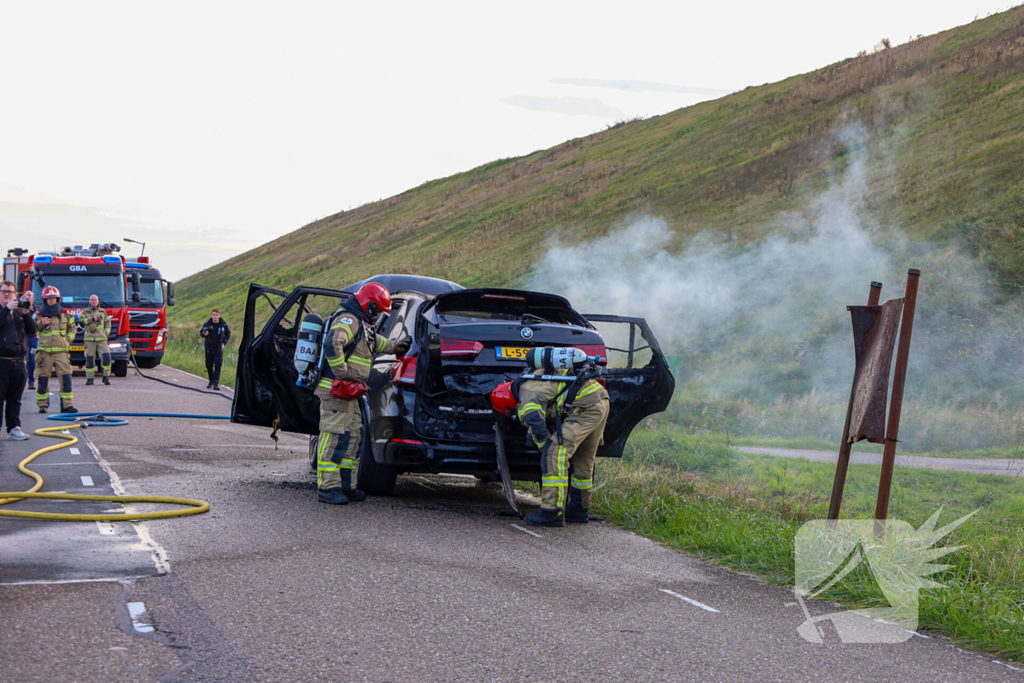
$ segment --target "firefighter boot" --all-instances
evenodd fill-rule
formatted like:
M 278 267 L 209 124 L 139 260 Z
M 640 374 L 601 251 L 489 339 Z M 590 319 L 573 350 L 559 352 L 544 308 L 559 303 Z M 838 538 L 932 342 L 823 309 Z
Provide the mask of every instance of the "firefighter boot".
M 91 376 L 90 378 L 87 378 L 85 385 L 87 386 L 91 386 L 94 384 L 94 380 Z
M 329 489 L 318 489 L 318 493 L 317 497 L 317 501 L 334 505 L 343 505 L 348 503 L 349 499 L 342 490 L 341 488 L 333 488 Z
M 566 508 L 564 517 L 566 523 L 585 524 L 589 522 L 589 509 L 582 506 L 582 497 L 579 489 L 571 488 L 569 494 L 569 500 Z
M 363 491 L 353 488 L 351 484 L 352 470 L 342 468 L 340 472 L 342 483 L 342 490 L 350 502 L 359 502 L 365 500 L 366 495 Z
M 562 511 L 557 509 L 547 509 L 541 508 L 536 512 L 527 514 L 524 519 L 527 524 L 533 526 L 559 527 L 563 527 L 565 523 L 565 517 Z
M 102 383 L 109 386 L 110 385 L 110 381 L 108 376 L 104 375 L 102 378 Z

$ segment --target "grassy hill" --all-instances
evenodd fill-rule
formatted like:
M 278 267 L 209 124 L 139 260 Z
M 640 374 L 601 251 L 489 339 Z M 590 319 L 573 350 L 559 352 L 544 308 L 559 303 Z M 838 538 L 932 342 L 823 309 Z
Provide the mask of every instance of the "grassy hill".
M 191 325 L 205 318 L 212 303 L 221 306 L 230 320 L 239 320 L 244 292 L 251 280 L 287 289 L 302 282 L 335 287 L 381 272 L 417 273 L 455 280 L 468 286 L 522 284 L 545 247 L 544 235 L 556 229 L 565 244 L 600 236 L 632 214 L 651 213 L 668 221 L 681 247 L 695 233 L 709 230 L 725 243 L 744 244 L 784 227 L 776 218 L 801 209 L 827 184 L 826 172 L 843 166 L 851 147 L 835 135 L 850 120 L 866 125 L 871 172 L 864 208 L 883 231 L 897 225 L 913 237 L 962 241 L 991 267 L 992 279 L 1008 291 L 1024 286 L 1024 67 L 1024 8 L 1017 8 L 949 31 L 833 64 L 815 71 L 652 118 L 615 124 L 602 132 L 517 158 L 503 159 L 316 222 L 180 282 L 172 323 Z

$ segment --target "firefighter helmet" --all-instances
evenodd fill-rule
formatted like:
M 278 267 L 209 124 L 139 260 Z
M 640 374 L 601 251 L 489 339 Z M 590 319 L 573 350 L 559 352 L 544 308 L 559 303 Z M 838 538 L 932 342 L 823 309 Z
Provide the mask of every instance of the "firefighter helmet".
M 512 393 L 512 381 L 507 381 L 498 385 L 491 393 L 490 397 L 492 405 L 495 411 L 508 417 L 516 413 L 517 403 Z
M 42 290 L 41 297 L 44 301 L 49 298 L 56 298 L 59 300 L 61 297 L 59 290 L 54 286 L 51 285 L 46 287 Z
M 376 317 L 379 313 L 391 313 L 391 297 L 389 292 L 382 284 L 370 282 L 360 287 L 355 294 L 356 301 L 367 316 L 372 319 Z

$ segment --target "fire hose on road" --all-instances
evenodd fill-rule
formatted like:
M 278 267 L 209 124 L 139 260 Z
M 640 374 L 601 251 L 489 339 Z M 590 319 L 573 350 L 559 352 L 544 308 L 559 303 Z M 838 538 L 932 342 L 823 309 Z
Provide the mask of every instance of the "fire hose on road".
M 95 495 L 56 493 L 38 493 L 44 482 L 41 476 L 27 467 L 33 460 L 41 455 L 75 445 L 80 440 L 75 436 L 61 432 L 93 426 L 119 426 L 128 424 L 128 420 L 108 418 L 139 417 L 163 417 L 201 419 L 230 419 L 224 416 L 174 414 L 166 413 L 108 413 L 104 414 L 62 414 L 51 416 L 51 420 L 77 422 L 72 425 L 41 428 L 35 431 L 35 435 L 63 439 L 63 442 L 39 449 L 20 462 L 18 466 L 19 471 L 35 480 L 35 484 L 26 492 L 0 492 L 0 506 L 26 499 L 51 499 L 85 501 L 103 501 L 119 503 L 158 503 L 187 506 L 183 509 L 168 510 L 153 512 L 139 512 L 92 514 L 72 514 L 37 512 L 14 510 L 0 510 L 0 516 L 48 520 L 95 522 L 119 522 L 169 518 L 203 513 L 208 511 L 210 506 L 206 501 L 186 498 L 162 496 L 139 496 Z

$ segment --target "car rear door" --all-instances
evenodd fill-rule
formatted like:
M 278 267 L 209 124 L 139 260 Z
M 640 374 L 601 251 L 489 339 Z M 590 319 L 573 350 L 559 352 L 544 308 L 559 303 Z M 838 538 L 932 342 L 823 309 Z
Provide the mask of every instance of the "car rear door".
M 326 321 L 341 301 L 352 296 L 346 292 L 310 287 L 299 287 L 289 293 L 251 283 L 248 295 L 236 379 L 236 389 L 232 409 L 232 422 L 272 427 L 279 421 L 278 428 L 284 431 L 314 434 L 319 430 L 319 399 L 310 391 L 297 386 L 298 373 L 294 366 L 294 353 L 301 319 L 308 313 L 317 313 Z
M 603 338 L 608 356 L 608 363 L 604 375 L 610 398 L 610 412 L 604 435 L 604 444 L 598 449 L 598 456 L 621 457 L 626 442 L 633 428 L 644 418 L 666 409 L 674 392 L 675 381 L 653 332 L 643 318 L 638 318 L 598 314 L 584 314 L 585 318 L 596 328 Z

